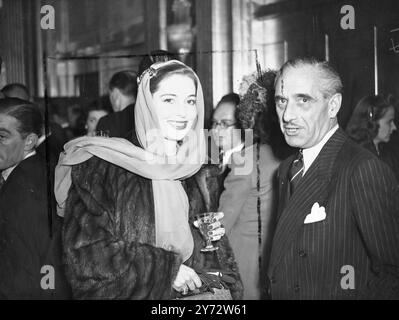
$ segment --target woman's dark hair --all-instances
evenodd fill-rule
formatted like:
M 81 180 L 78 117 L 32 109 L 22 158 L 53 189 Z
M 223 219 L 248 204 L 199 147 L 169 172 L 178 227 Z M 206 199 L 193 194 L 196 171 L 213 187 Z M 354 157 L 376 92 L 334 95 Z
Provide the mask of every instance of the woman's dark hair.
M 139 64 L 137 76 L 139 78 L 146 69 L 147 69 L 153 64 L 157 62 L 164 62 L 175 59 L 174 55 L 171 53 L 167 51 L 163 50 L 154 50 L 149 54 L 144 56 L 142 59 Z
M 382 118 L 390 107 L 394 107 L 394 104 L 389 101 L 383 95 L 368 95 L 361 99 L 356 106 L 348 123 L 346 130 L 349 136 L 355 141 L 361 145 L 369 144 L 377 136 L 379 128 L 378 120 Z
M 240 99 L 239 95 L 233 92 L 231 93 L 229 93 L 223 96 L 217 104 L 216 108 L 222 103 L 230 103 L 235 105 L 233 106 L 238 106 L 239 102 L 240 104 Z
M 255 81 L 251 84 L 246 92 L 241 99 L 236 111 L 236 116 L 238 123 L 238 127 L 245 130 L 252 129 L 255 143 L 265 144 L 269 144 L 277 158 L 282 159 L 286 157 L 292 152 L 292 148 L 288 146 L 281 131 L 276 111 L 274 95 L 275 93 L 274 85 L 276 74 L 274 71 L 265 71 L 258 75 Z
M 184 75 L 189 77 L 194 81 L 196 88 L 198 84 L 197 82 L 197 78 L 192 69 L 184 65 L 176 63 L 171 63 L 161 68 L 156 70 L 155 74 L 151 77 L 150 82 L 150 92 L 153 94 L 158 88 L 160 82 L 166 78 L 171 76 L 174 75 Z
M 28 101 L 23 100 L 16 98 L 5 98 L 0 100 L 0 113 L 7 115 L 14 118 L 18 121 L 18 125 L 17 129 L 23 138 L 26 138 L 29 134 L 33 133 L 40 136 L 42 132 L 43 123 L 43 119 L 40 111 L 38 106 Z
M 242 130 L 241 131 L 241 141 L 244 142 L 245 138 L 245 130 L 242 126 L 242 122 L 238 121 L 237 115 L 238 117 L 238 112 L 237 108 L 240 102 L 240 97 L 237 93 L 232 92 L 223 96 L 217 104 L 215 110 L 220 104 L 225 103 L 229 103 L 233 105 L 234 105 L 235 110 L 234 112 L 234 116 L 236 123 L 234 127 L 234 128 Z

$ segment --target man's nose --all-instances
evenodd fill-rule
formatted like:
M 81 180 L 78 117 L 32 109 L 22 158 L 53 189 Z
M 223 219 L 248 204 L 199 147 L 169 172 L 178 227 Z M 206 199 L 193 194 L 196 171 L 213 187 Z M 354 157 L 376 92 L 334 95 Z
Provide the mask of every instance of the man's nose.
M 392 121 L 392 126 L 391 130 L 392 132 L 396 130 L 397 130 L 396 124 L 393 122 Z
M 296 118 L 295 112 L 294 103 L 287 102 L 286 108 L 285 109 L 283 113 L 283 121 L 285 122 L 289 122 Z

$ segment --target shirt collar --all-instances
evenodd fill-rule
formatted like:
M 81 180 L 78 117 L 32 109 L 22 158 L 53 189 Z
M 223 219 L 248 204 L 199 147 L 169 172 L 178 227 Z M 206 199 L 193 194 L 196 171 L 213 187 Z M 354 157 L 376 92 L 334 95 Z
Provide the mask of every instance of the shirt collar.
M 227 150 L 228 151 L 223 152 L 223 165 L 227 165 L 230 161 L 230 159 L 233 153 L 238 152 L 242 150 L 244 146 L 244 143 L 240 143 L 240 144 L 231 149 Z
M 39 137 L 37 142 L 36 147 L 37 147 L 43 143 L 46 138 L 46 135 L 43 135 Z
M 5 181 L 6 180 L 7 180 L 9 176 L 12 172 L 18 165 L 20 163 L 24 160 L 36 154 L 36 151 L 32 151 L 26 155 L 25 156 L 23 160 L 17 164 L 13 166 L 2 171 L 1 173 Z
M 317 157 L 323 147 L 336 131 L 338 130 L 339 126 L 337 123 L 333 128 L 328 131 L 320 142 L 314 146 L 306 149 L 303 149 L 303 154 L 304 168 L 303 175 L 306 172 Z

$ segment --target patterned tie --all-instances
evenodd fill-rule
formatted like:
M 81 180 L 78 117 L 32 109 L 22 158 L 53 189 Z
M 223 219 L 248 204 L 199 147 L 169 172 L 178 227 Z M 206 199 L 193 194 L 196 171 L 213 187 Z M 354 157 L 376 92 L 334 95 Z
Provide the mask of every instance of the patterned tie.
M 293 162 L 290 169 L 289 173 L 290 187 L 290 195 L 291 195 L 295 192 L 296 187 L 301 179 L 303 174 L 304 165 L 303 160 L 303 155 L 302 150 L 301 148 L 297 157 Z

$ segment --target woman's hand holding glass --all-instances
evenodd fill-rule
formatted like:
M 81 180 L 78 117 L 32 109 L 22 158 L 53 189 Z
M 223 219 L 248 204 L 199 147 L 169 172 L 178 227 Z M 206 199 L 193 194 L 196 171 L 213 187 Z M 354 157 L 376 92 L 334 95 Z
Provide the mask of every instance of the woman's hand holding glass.
M 214 222 L 209 225 L 208 226 L 209 230 L 208 233 L 208 237 L 209 235 L 211 241 L 216 241 L 221 239 L 221 237 L 225 235 L 225 229 L 222 225 L 220 221 L 224 216 L 224 212 L 216 212 L 214 216 L 213 217 Z M 198 220 L 194 221 L 194 226 L 198 228 L 199 228 Z

